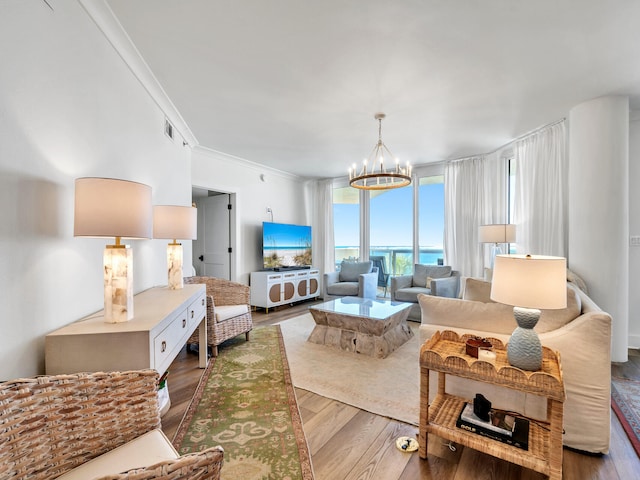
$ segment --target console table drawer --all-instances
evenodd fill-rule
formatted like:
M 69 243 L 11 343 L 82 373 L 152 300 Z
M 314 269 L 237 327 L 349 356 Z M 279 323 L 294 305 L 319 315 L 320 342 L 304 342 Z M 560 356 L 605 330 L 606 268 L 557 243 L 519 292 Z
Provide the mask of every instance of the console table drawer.
M 186 340 L 187 335 L 190 331 L 187 310 L 184 310 L 181 314 L 177 315 L 165 329 L 154 338 L 154 363 L 153 367 L 160 372 L 166 370 L 171 362 Z
M 188 321 L 190 325 L 195 325 L 199 324 L 201 320 L 206 314 L 206 296 L 204 293 L 192 302 L 188 308 Z

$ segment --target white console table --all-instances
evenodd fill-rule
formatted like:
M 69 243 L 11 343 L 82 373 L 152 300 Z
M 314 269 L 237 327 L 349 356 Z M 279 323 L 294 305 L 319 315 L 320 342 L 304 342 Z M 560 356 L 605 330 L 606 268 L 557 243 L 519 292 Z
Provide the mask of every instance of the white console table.
M 196 328 L 199 328 L 199 345 L 206 345 L 206 286 L 193 284 L 177 290 L 172 290 L 167 287 L 153 287 L 134 296 L 134 318 L 127 322 L 117 323 L 105 323 L 103 310 L 66 326 L 47 335 L 45 339 L 45 366 L 47 375 L 92 371 L 120 371 L 153 368 L 163 375 Z M 199 348 L 199 366 L 204 369 L 207 364 L 207 348 Z
M 310 269 L 274 271 L 266 271 L 252 272 L 250 277 L 251 299 L 251 305 L 268 309 L 268 308 L 312 298 L 319 296 L 319 270 L 315 268 Z

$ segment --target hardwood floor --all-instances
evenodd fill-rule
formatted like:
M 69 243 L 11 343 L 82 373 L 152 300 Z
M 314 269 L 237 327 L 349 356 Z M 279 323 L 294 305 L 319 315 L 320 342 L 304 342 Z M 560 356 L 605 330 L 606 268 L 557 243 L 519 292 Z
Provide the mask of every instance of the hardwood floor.
M 332 400 L 301 389 L 295 389 L 306 435 L 312 457 L 316 480 L 413 479 L 463 480 L 472 479 L 511 479 L 534 480 L 546 478 L 540 474 L 455 444 L 451 450 L 445 441 L 433 436 L 429 436 L 428 461 L 420 460 L 418 453 L 403 453 L 395 447 L 395 439 L 400 436 L 417 437 L 417 427 L 372 414 L 343 403 Z M 563 458 L 563 479 L 583 479 L 622 480 L 636 478 L 640 469 L 640 461 L 613 411 L 611 417 L 611 446 L 609 455 L 599 456 L 586 455 L 565 448 Z M 172 406 L 162 420 L 164 433 L 172 440 L 203 372 L 198 367 L 197 356 L 183 349 L 170 368 L 169 387 Z M 255 325 L 266 325 L 276 323 L 303 314 L 313 302 L 306 302 L 289 307 L 254 312 L 253 317 Z M 623 364 L 612 364 L 612 374 L 640 380 L 640 350 L 630 350 L 629 361 Z

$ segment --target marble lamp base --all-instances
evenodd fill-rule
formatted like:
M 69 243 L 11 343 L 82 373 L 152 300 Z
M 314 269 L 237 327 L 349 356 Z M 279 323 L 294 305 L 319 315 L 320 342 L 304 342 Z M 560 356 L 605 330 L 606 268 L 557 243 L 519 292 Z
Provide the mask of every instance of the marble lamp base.
M 170 289 L 180 289 L 184 288 L 183 273 L 183 249 L 181 243 L 169 243 L 167 249 L 168 280 L 168 285 Z
M 110 323 L 116 323 L 125 322 L 132 319 L 134 315 L 133 298 L 133 254 L 128 245 L 116 244 L 118 245 L 109 245 L 105 248 L 103 257 L 104 267 L 104 310 L 105 322 Z

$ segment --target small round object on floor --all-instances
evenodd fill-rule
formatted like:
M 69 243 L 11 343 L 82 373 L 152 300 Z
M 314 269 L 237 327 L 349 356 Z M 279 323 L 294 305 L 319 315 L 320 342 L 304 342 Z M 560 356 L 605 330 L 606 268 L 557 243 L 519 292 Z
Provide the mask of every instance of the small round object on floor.
M 418 443 L 416 439 L 409 437 L 404 436 L 400 437 L 396 440 L 396 447 L 400 450 L 406 452 L 413 452 L 418 450 Z

